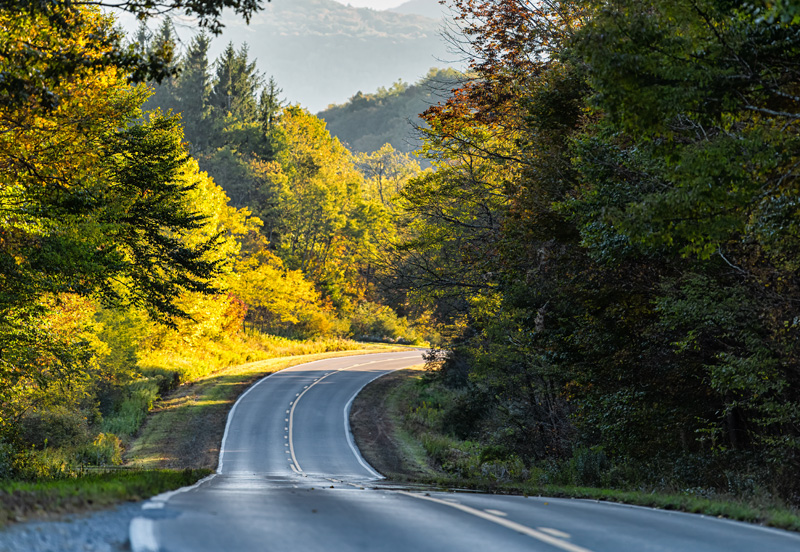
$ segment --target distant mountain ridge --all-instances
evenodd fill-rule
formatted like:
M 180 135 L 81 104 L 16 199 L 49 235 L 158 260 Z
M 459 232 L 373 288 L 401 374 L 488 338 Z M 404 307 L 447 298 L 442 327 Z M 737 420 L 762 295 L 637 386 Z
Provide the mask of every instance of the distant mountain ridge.
M 423 16 L 435 20 L 439 20 L 449 14 L 449 9 L 445 6 L 441 5 L 438 0 L 409 0 L 409 1 L 387 11 L 403 14 L 411 15 L 411 14 Z
M 355 95 L 347 103 L 330 107 L 319 113 L 319 117 L 326 121 L 328 130 L 353 151 L 370 153 L 377 150 L 387 142 L 397 150 L 404 152 L 410 152 L 420 147 L 419 134 L 414 126 L 425 126 L 419 115 L 429 107 L 443 101 L 449 94 L 451 89 L 457 87 L 464 77 L 455 70 L 443 70 L 431 70 L 426 77 L 415 84 L 395 83 L 389 88 L 381 87 L 376 93 Z
M 238 47 L 247 41 L 251 60 L 255 58 L 261 71 L 267 76 L 274 76 L 289 102 L 298 103 L 315 113 L 325 109 L 330 105 L 343 103 L 361 91 L 371 91 L 397 81 L 415 82 L 424 77 L 432 67 L 452 67 L 460 69 L 461 65 L 449 63 L 448 45 L 440 35 L 442 21 L 412 13 L 401 13 L 346 6 L 333 0 L 273 0 L 263 3 L 263 10 L 253 16 L 248 26 L 241 18 L 227 14 L 222 18 L 226 26 L 221 36 L 214 37 L 209 52 L 210 60 L 216 59 L 230 40 Z M 185 45 L 198 29 L 194 21 L 176 20 L 176 29 Z M 119 22 L 132 37 L 139 24 L 133 17 L 122 13 Z M 151 29 L 157 28 L 159 21 L 154 19 L 150 24 Z M 428 0 L 436 5 L 436 0 Z
M 273 0 L 264 4 L 264 10 L 255 15 L 248 26 L 240 19 L 226 18 L 227 27 L 221 38 L 215 38 L 212 56 L 230 39 L 237 45 L 247 42 L 262 71 L 275 77 L 289 102 L 298 102 L 314 113 L 332 104 L 343 103 L 360 91 L 374 90 L 399 79 L 414 82 L 425 76 L 430 67 L 449 67 L 447 44 L 440 36 L 441 22 L 424 16 L 346 6 L 332 0 Z

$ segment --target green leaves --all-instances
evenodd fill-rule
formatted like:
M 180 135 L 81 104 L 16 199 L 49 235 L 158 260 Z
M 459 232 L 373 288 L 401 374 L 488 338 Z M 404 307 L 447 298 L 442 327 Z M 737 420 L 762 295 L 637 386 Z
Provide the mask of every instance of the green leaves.
M 599 446 L 626 462 L 634 458 L 653 465 L 652 480 L 678 477 L 670 464 L 680 458 L 705 466 L 718 461 L 728 469 L 763 470 L 765 486 L 778 479 L 792 489 L 800 455 L 797 325 L 798 193 L 798 35 L 792 7 L 779 2 L 587 0 L 532 6 L 515 3 L 479 2 L 463 6 L 480 81 L 463 86 L 444 104 L 425 112 L 430 127 L 425 148 L 439 170 L 410 183 L 403 195 L 413 234 L 401 250 L 406 278 L 419 299 L 437 307 L 450 327 L 442 379 L 479 389 L 503 415 L 484 416 L 473 428 L 487 444 L 497 444 L 503 431 L 549 444 L 545 454 L 521 437 L 512 446 L 525 459 L 563 456 L 570 446 Z M 536 28 L 536 36 L 506 32 L 520 13 Z M 518 59 L 518 54 L 542 46 L 548 38 L 551 49 L 540 58 Z M 582 21 L 561 35 L 550 26 L 572 16 Z M 709 486 L 715 474 L 707 471 L 691 476 Z M 745 466 L 746 450 L 768 457 Z M 560 7 L 558 18 L 544 19 L 552 6 Z M 772 460 L 783 456 L 783 469 Z

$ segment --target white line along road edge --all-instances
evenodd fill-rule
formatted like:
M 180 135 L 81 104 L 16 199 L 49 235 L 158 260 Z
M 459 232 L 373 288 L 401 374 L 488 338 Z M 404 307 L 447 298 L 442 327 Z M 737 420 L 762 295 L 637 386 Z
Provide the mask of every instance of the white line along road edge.
M 398 491 L 398 493 L 417 499 L 429 501 L 450 507 L 521 533 L 552 546 L 568 552 L 593 552 L 589 550 L 546 533 L 484 511 L 480 510 L 461 504 L 435 498 L 430 496 L 404 491 Z
M 289 415 L 288 432 L 288 441 L 290 454 L 292 461 L 292 468 L 296 473 L 300 474 L 304 473 L 296 457 L 294 448 L 293 439 L 294 414 L 297 406 L 304 395 L 318 383 L 326 378 L 339 372 L 348 370 L 353 368 L 375 364 L 394 361 L 416 359 L 416 356 L 375 360 L 363 363 L 356 364 L 343 368 L 337 370 L 319 378 L 303 390 L 292 403 Z M 345 434 L 347 438 L 348 444 L 352 449 L 361 465 L 379 479 L 383 477 L 379 474 L 365 462 L 355 447 L 354 441 L 352 444 L 349 428 L 349 421 L 345 417 Z M 361 387 L 345 406 L 345 416 L 346 416 L 350 405 L 357 394 L 367 385 L 379 377 L 386 374 L 380 374 Z
M 252 390 L 271 377 L 285 371 L 326 361 L 331 359 L 320 359 L 274 372 L 262 378 L 252 385 L 239 396 L 228 414 L 221 444 L 218 465 L 216 472 L 204 478 L 192 485 L 160 494 L 150 499 L 142 505 L 142 510 L 155 509 L 163 509 L 167 501 L 175 495 L 193 490 L 214 478 L 221 473 L 224 459 L 225 444 L 228 436 L 232 419 L 239 404 Z M 155 525 L 153 520 L 141 517 L 136 517 L 131 520 L 129 528 L 129 536 L 132 552 L 158 552 L 159 548 L 155 534 Z M 352 365 L 338 370 L 336 372 L 373 363 L 408 359 L 417 357 L 403 357 L 394 359 L 385 359 Z M 369 470 L 377 473 L 364 462 L 361 463 Z M 348 402 L 349 406 L 358 393 Z M 346 357 L 331 357 L 335 358 L 348 358 Z M 360 454 L 358 454 L 359 460 L 361 462 Z
M 373 378 L 363 387 L 354 393 L 344 407 L 344 429 L 348 444 L 359 463 L 377 479 L 385 479 L 385 477 L 372 467 L 368 463 L 363 457 L 355 442 L 350 423 L 349 417 L 353 402 L 360 392 L 368 385 L 378 379 L 395 371 L 395 370 L 379 375 Z

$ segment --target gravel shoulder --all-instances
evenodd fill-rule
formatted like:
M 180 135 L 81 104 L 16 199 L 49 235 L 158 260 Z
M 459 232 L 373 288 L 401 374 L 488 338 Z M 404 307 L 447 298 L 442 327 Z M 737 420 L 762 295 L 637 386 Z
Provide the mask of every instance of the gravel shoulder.
M 91 514 L 74 514 L 57 521 L 38 521 L 15 524 L 0 530 L 0 551 L 5 552 L 118 552 L 131 550 L 128 535 L 129 522 L 140 513 L 142 502 L 133 502 Z

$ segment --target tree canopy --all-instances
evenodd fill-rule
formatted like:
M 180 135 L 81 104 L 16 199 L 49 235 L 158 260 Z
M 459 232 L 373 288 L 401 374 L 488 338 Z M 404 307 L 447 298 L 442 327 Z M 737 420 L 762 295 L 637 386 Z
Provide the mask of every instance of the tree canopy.
M 466 433 L 530 465 L 586 452 L 678 485 L 718 485 L 712 465 L 725 465 L 731 479 L 750 477 L 790 498 L 798 462 L 800 399 L 796 348 L 797 126 L 798 116 L 797 15 L 784 4 L 772 2 L 579 0 L 534 3 L 515 0 L 454 1 L 464 30 L 459 41 L 470 52 L 475 78 L 426 111 L 425 153 L 438 169 L 411 182 L 402 192 L 410 233 L 392 252 L 393 283 L 424 304 L 436 305 L 450 337 L 441 370 L 443 380 L 468 390 L 474 403 L 493 405 L 474 414 Z

